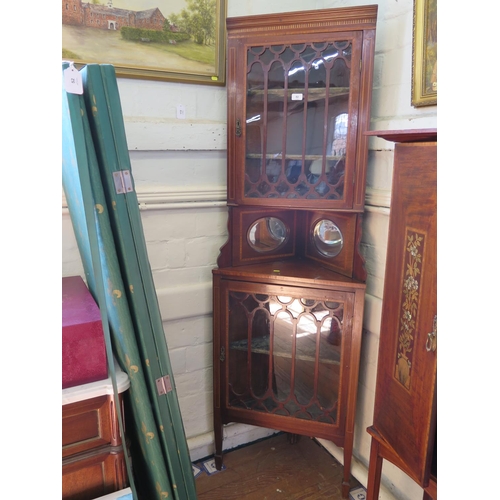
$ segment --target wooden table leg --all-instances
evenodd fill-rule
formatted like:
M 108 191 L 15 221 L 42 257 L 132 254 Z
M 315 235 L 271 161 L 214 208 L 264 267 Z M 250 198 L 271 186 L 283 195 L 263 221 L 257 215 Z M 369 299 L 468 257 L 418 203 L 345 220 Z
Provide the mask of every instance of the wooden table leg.
M 380 485 L 383 460 L 379 453 L 379 442 L 372 438 L 371 445 L 369 468 L 368 474 L 367 495 L 367 500 L 378 500 L 379 496 Z

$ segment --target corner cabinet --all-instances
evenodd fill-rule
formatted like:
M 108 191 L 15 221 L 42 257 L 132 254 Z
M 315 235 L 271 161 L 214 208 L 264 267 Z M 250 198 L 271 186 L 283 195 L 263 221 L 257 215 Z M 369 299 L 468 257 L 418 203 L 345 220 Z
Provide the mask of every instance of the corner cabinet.
M 434 128 L 425 130 L 377 131 L 368 133 L 395 143 L 394 163 L 386 272 L 385 277 L 373 425 L 367 429 L 372 438 L 367 493 L 367 500 L 378 500 L 383 459 L 388 460 L 402 470 L 424 489 L 424 499 L 437 499 L 436 433 L 437 353 L 437 163 L 437 132 Z
M 223 424 L 239 422 L 281 430 L 296 435 L 326 438 L 344 448 L 344 468 L 343 497 L 348 498 L 366 275 L 359 247 L 364 206 L 367 151 L 366 131 L 369 126 L 377 5 L 227 18 L 228 48 L 228 242 L 222 247 L 213 276 L 214 324 L 214 404 L 215 457 L 217 469 L 222 466 Z

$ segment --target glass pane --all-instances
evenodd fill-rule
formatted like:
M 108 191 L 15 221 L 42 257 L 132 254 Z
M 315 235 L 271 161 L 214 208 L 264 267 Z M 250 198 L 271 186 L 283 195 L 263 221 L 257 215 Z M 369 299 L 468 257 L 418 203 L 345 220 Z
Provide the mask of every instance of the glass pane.
M 289 90 L 287 103 L 286 138 L 286 152 L 285 173 L 288 184 L 296 184 L 302 173 L 302 161 L 305 99 L 305 69 L 303 61 L 293 61 L 287 73 Z
M 308 78 L 309 80 L 307 116 L 307 126 L 305 136 L 305 154 L 309 161 L 307 167 L 306 172 L 308 184 L 314 185 L 323 180 L 322 173 L 324 169 L 324 132 L 325 118 L 326 96 L 326 71 L 323 59 L 317 59 L 311 63 Z M 326 193 L 316 190 L 321 195 Z
M 287 311 L 280 311 L 275 314 L 274 321 L 273 350 L 273 356 L 275 388 L 274 392 L 278 401 L 285 401 L 289 398 L 291 389 L 291 376 L 292 368 L 290 352 L 291 352 L 291 341 L 289 332 L 292 321 L 291 314 Z
M 262 173 L 262 157 L 263 151 L 262 136 L 263 132 L 264 100 L 263 83 L 264 73 L 262 65 L 258 62 L 252 64 L 248 77 L 247 109 L 246 112 L 246 149 L 247 153 L 246 158 L 245 172 L 251 182 L 258 182 Z
M 350 41 L 320 42 L 311 44 L 282 45 L 267 47 L 253 47 L 248 50 L 248 84 L 246 118 L 246 158 L 245 197 L 254 198 L 324 199 L 339 200 L 344 199 L 344 182 L 348 135 L 348 111 L 352 45 Z
M 299 403 L 306 406 L 311 402 L 314 396 L 314 383 L 316 351 L 317 330 L 314 316 L 306 314 L 300 317 L 297 324 L 296 341 L 295 372 L 296 377 L 295 382 L 295 395 Z
M 228 390 L 230 406 L 306 419 L 333 423 L 337 421 L 341 358 L 343 318 L 343 303 L 294 296 L 290 294 L 277 296 L 229 292 L 229 309 Z
M 283 114 L 284 100 L 284 69 L 281 61 L 275 61 L 271 65 L 268 76 L 267 115 L 266 140 L 266 170 L 267 180 L 271 183 L 277 183 L 280 177 L 282 169 L 282 159 L 284 118 Z
M 348 115 L 350 74 L 350 70 L 347 64 L 347 60 L 342 58 L 336 58 L 330 72 L 330 91 L 327 125 L 328 129 L 327 133 L 328 137 L 327 143 L 326 180 L 331 189 L 328 199 L 338 199 L 343 197 L 344 189 L 345 164 L 347 148 L 348 128 Z
M 229 321 L 230 343 L 232 347 L 231 355 L 228 358 L 230 376 L 230 385 L 232 394 L 237 398 L 238 397 L 245 399 L 247 392 L 247 385 L 246 374 L 240 371 L 238 367 L 242 364 L 246 364 L 248 356 L 246 347 L 248 343 L 247 338 L 247 311 L 243 304 L 246 294 L 231 293 L 229 297 L 229 305 L 231 312 L 229 316 Z
M 260 308 L 256 312 L 252 320 L 252 330 L 251 353 L 249 357 L 250 362 L 251 380 L 251 386 L 252 394 L 259 398 L 265 396 L 268 386 L 268 379 L 269 357 L 268 353 L 269 345 L 269 319 L 267 310 Z

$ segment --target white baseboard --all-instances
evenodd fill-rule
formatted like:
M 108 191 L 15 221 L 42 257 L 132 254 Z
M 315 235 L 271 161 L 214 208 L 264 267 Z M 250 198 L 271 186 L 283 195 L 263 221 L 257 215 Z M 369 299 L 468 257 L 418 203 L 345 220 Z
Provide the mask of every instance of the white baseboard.
M 227 451 L 242 445 L 247 444 L 272 435 L 278 433 L 279 431 L 271 429 L 236 423 L 232 423 L 224 426 L 224 431 L 223 450 Z M 190 456 L 192 462 L 214 455 L 214 434 L 211 432 L 187 439 Z
M 353 455 L 351 465 L 351 473 L 366 489 L 368 481 L 368 468 Z M 333 442 L 320 438 L 316 438 L 316 441 L 322 445 L 337 461 L 343 465 L 344 460 L 343 457 L 343 448 L 336 446 Z M 379 500 L 399 500 L 384 484 L 384 477 L 382 474 L 382 478 L 379 495 Z

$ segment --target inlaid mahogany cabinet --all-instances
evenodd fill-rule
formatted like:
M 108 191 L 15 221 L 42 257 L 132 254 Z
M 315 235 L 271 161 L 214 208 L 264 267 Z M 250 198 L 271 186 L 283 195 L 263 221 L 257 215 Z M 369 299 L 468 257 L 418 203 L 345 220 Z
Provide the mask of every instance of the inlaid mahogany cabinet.
M 437 132 L 434 128 L 421 130 L 374 132 L 369 133 L 396 143 L 395 148 L 387 259 L 384 288 L 373 425 L 367 429 L 372 438 L 367 495 L 368 500 L 378 500 L 383 459 L 388 460 L 401 469 L 424 489 L 424 499 L 437 499 L 436 435 L 437 347 L 437 175 Z
M 325 438 L 344 448 L 343 496 L 348 496 L 366 275 L 359 247 L 364 206 L 367 148 L 365 132 L 369 126 L 377 5 L 228 18 L 228 242 L 222 247 L 213 276 L 214 326 L 214 415 L 216 467 L 222 466 L 223 424 L 239 422 L 285 431 L 291 434 Z

